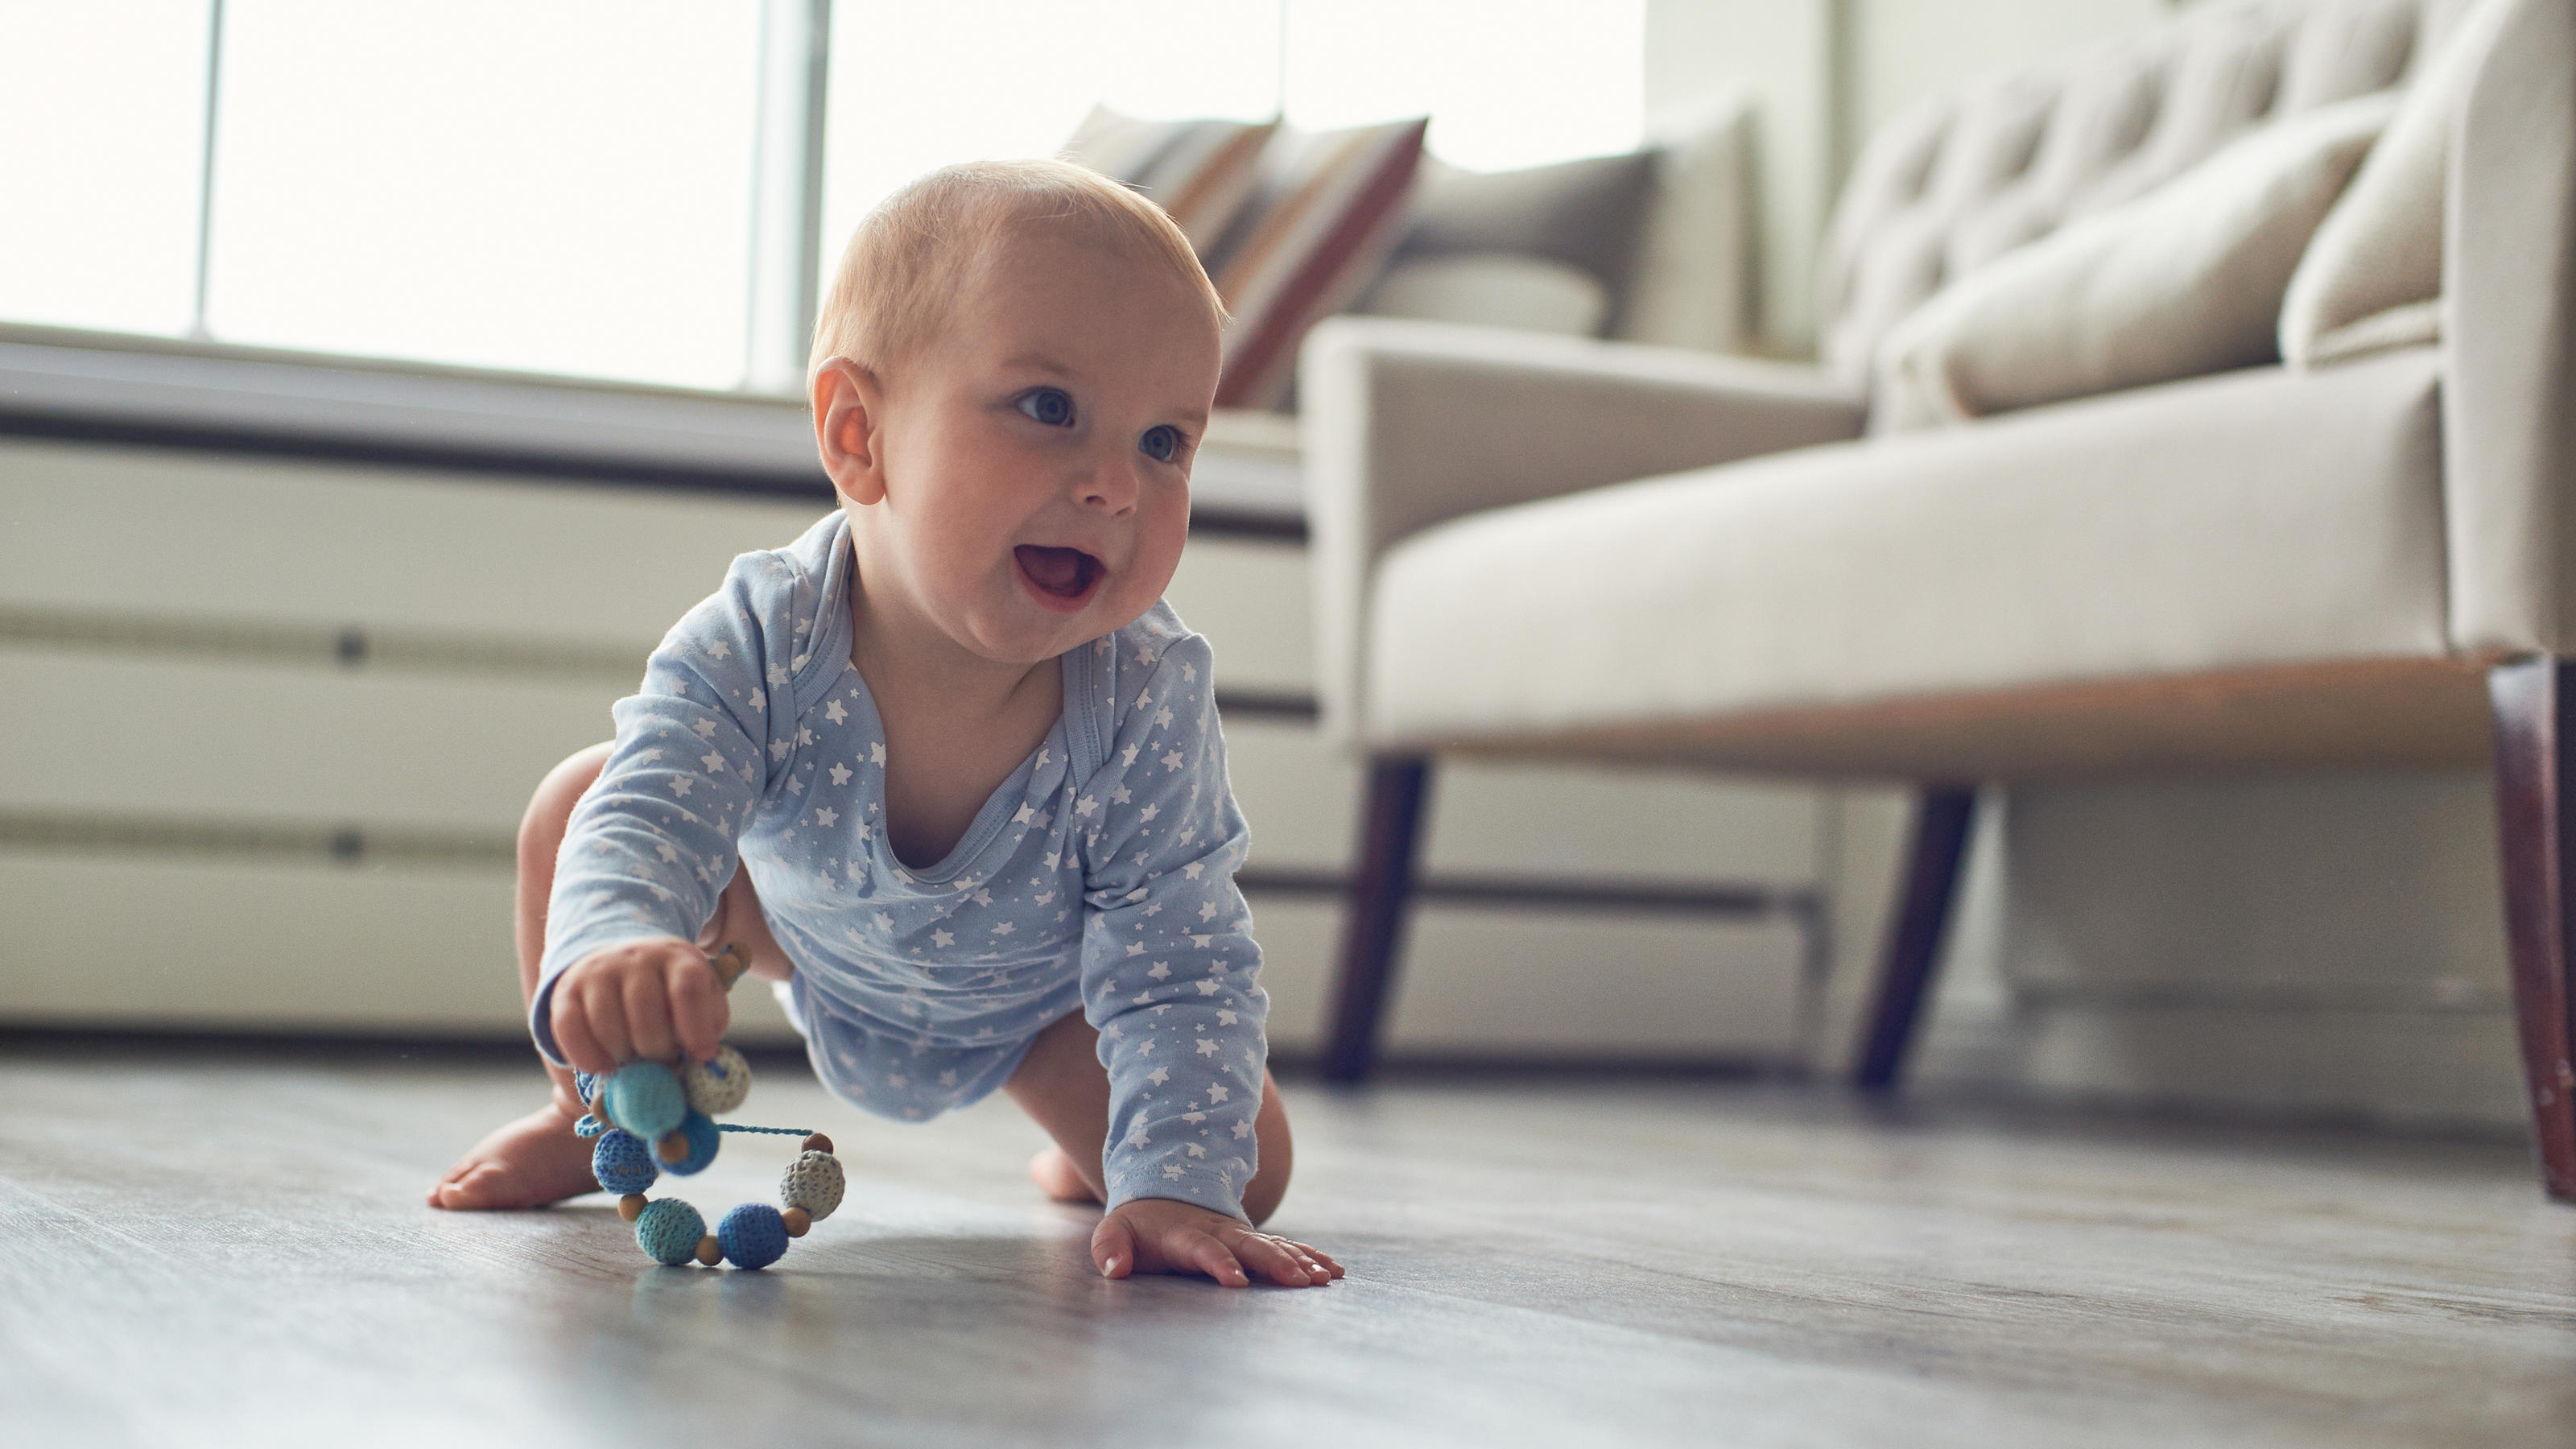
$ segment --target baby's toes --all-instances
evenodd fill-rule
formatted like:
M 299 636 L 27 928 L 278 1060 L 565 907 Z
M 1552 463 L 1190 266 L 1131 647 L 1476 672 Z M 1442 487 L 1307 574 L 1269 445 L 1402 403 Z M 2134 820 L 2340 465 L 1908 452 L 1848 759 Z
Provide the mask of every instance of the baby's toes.
M 460 1166 L 431 1190 L 430 1205 L 451 1209 L 473 1209 L 488 1206 L 491 1190 L 505 1171 L 500 1164 L 486 1162 Z

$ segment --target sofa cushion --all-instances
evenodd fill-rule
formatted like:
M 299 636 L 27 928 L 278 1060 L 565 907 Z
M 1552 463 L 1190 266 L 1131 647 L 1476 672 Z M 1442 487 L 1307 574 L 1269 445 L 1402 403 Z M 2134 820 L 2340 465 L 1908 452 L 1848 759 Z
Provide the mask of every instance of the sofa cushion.
M 1613 313 L 1627 292 L 1636 257 L 1640 225 L 1655 177 L 1655 155 L 1642 150 L 1501 172 L 1474 172 L 1425 157 L 1410 224 L 1390 259 L 1394 267 L 1423 259 L 1508 253 L 1555 262 L 1590 276 L 1606 291 Z
M 1608 290 L 1592 274 L 1565 263 L 1513 252 L 1425 256 L 1392 262 L 1357 310 L 1367 315 L 1505 328 L 1570 336 L 1597 335 L 1610 307 Z
M 1974 427 L 1798 450 L 1471 516 L 1421 532 L 1389 550 L 1374 573 L 1362 729 L 1380 747 L 1508 742 L 1659 721 L 2323 661 L 2442 657 L 2446 653 L 2436 351 L 2415 348 L 2308 375 L 2270 367 L 2022 413 Z
M 1064 148 L 1063 158 L 1129 184 L 1164 207 L 1203 256 L 1223 234 L 1253 190 L 1264 150 L 1279 127 L 1278 122 L 1250 123 L 1223 120 L 1149 121 L 1129 117 L 1096 105 Z
M 2383 92 L 2330 105 L 2266 127 L 2142 198 L 2091 216 L 2002 257 L 1952 284 L 1891 332 L 1881 350 L 1872 428 L 1878 431 L 1978 416 L 2274 361 L 2283 294 L 2310 238 L 2399 102 L 2397 93 Z
M 2441 285 L 2443 216 L 2453 119 L 2465 103 L 2476 69 L 2508 7 L 2502 0 L 2488 0 L 2460 24 L 2423 65 L 2385 131 L 2318 229 L 2288 286 L 2278 324 L 2279 354 L 2294 367 L 2310 366 L 2391 346 L 2431 341 L 2439 334 L 2436 300 Z
M 1721 352 L 1743 351 L 1752 327 L 1755 100 L 1751 91 L 1736 89 L 1675 113 L 1653 136 L 1654 181 L 1644 215 L 1629 288 L 1611 323 L 1611 335 L 1624 340 Z
M 1223 334 L 1223 365 L 1215 400 L 1220 407 L 1277 408 L 1289 397 L 1298 345 L 1311 323 L 1352 303 L 1377 278 L 1408 214 L 1428 120 L 1417 119 L 1316 134 L 1281 133 L 1267 148 L 1260 185 L 1229 233 L 1205 259 L 1229 317 Z
M 2073 220 L 2142 196 L 2250 130 L 2399 82 L 2413 33 L 2433 27 L 2452 0 L 2209 0 L 2150 30 L 1930 100 L 1874 130 L 1851 167 L 1817 262 L 1824 362 L 1838 378 L 1861 383 L 1887 331 L 1965 271 Z

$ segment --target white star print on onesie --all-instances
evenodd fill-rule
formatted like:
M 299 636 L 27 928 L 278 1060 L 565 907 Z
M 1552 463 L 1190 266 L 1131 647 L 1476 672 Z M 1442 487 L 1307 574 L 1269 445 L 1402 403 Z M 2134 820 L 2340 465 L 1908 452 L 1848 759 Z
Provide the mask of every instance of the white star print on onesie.
M 1248 908 L 1234 884 L 1248 831 L 1229 789 L 1207 645 L 1162 604 L 1116 634 L 1063 655 L 1064 709 L 1044 743 L 996 790 L 948 858 L 923 869 L 900 865 L 880 829 L 886 757 L 877 710 L 849 657 L 847 520 L 835 512 L 786 549 L 738 557 L 721 590 L 682 618 L 650 658 L 641 692 L 615 705 L 616 744 L 599 781 L 574 813 L 558 862 L 532 1027 L 542 1052 L 561 1062 L 549 1029 L 551 984 L 565 967 L 607 946 L 647 936 L 697 937 L 740 860 L 797 972 L 782 993 L 821 1079 L 841 1098 L 879 1115 L 915 1121 L 975 1100 L 1002 1085 L 1039 1029 L 1078 1008 L 1099 1031 L 1112 1094 L 1105 1166 L 1112 1207 L 1133 1197 L 1175 1198 L 1241 1217 L 1241 1195 L 1257 1164 L 1251 1122 L 1260 1104 L 1266 1006 Z

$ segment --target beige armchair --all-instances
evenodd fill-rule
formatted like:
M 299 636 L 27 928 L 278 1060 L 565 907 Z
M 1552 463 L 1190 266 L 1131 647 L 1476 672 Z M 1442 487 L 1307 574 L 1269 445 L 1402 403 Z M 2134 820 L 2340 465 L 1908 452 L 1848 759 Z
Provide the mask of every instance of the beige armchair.
M 1895 1082 L 1941 939 L 1978 781 L 2293 764 L 2494 762 L 2519 1015 L 2549 1191 L 2576 1196 L 2569 1006 L 2576 808 L 2560 808 L 2576 748 L 2576 421 L 2570 373 L 2576 314 L 2576 0 L 2485 0 L 2484 9 L 2394 0 L 2203 6 L 2134 44 L 2005 81 L 1889 125 L 1862 154 L 1825 247 L 1827 355 L 1815 368 L 1360 318 L 1329 322 L 1309 341 L 1301 373 L 1328 730 L 1373 761 L 1365 854 L 1347 929 L 1331 1066 L 1345 1080 L 1366 1075 L 1391 985 L 1430 762 L 1442 755 L 1551 756 L 1917 782 L 1925 799 L 1856 1074 L 1874 1088 Z M 2145 197 L 2233 140 L 2419 76 L 2438 39 L 2451 39 L 2465 97 L 2448 122 L 2437 339 L 2309 366 L 2247 365 L 1915 428 L 1890 396 L 1889 341 L 1933 299 L 2121 197 Z

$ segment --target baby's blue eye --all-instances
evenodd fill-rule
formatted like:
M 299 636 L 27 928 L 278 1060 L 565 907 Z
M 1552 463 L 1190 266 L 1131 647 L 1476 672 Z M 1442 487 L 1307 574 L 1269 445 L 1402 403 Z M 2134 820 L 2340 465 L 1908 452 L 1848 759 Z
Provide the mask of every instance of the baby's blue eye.
M 1140 449 L 1158 461 L 1170 461 L 1176 456 L 1181 444 L 1181 437 L 1178 431 L 1169 425 L 1157 425 L 1146 432 L 1140 439 Z
M 1016 406 L 1027 416 L 1048 426 L 1068 426 L 1073 422 L 1074 410 L 1071 398 L 1063 390 L 1052 388 L 1039 388 L 1025 394 L 1016 400 Z

